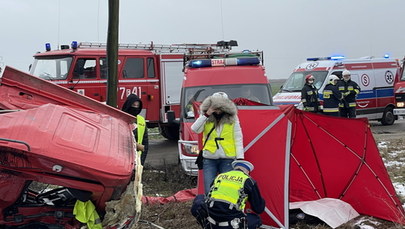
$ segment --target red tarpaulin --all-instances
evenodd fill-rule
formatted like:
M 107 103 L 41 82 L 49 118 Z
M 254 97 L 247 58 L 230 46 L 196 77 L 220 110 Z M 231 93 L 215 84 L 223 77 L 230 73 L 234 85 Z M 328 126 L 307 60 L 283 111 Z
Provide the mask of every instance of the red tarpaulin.
M 255 164 L 255 169 L 252 174 L 253 178 L 257 180 L 263 196 L 266 200 L 266 209 L 262 216 L 263 224 L 283 228 L 288 228 L 288 210 L 289 202 L 317 200 L 323 198 L 334 198 L 342 200 L 348 203 L 361 214 L 368 215 L 395 222 L 405 224 L 405 214 L 382 160 L 368 124 L 367 119 L 357 119 L 337 118 L 300 111 L 291 106 L 284 106 L 279 109 L 259 106 L 249 107 L 239 107 L 239 116 L 244 138 L 245 158 Z

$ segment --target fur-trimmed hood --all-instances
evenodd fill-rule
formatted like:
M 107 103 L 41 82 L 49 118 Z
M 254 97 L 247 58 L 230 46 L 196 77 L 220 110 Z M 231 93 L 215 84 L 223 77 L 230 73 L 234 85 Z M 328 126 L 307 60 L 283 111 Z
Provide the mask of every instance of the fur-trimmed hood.
M 222 111 L 224 114 L 220 122 L 228 123 L 232 123 L 235 122 L 237 113 L 237 108 L 233 101 L 227 98 L 219 96 L 209 96 L 204 100 L 200 106 L 200 109 L 202 114 L 206 113 L 208 109 L 212 106 L 214 109 L 218 109 Z M 215 117 L 213 115 L 209 116 L 208 121 L 213 122 L 215 121 Z

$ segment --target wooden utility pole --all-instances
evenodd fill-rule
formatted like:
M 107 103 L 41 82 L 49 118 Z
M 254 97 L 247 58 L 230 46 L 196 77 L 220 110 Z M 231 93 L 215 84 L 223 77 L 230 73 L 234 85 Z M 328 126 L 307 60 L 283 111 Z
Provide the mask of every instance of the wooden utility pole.
M 108 69 L 107 92 L 107 105 L 117 108 L 117 98 L 118 76 L 118 39 L 119 17 L 119 0 L 109 0 L 109 9 L 107 43 L 107 59 Z

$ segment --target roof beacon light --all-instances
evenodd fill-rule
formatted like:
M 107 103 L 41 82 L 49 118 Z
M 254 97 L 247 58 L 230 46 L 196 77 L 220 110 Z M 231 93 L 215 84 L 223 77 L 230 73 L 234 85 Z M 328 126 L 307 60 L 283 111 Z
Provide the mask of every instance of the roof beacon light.
M 259 58 L 255 57 L 251 57 L 247 58 L 237 58 L 237 65 L 256 65 L 260 64 L 260 62 Z
M 207 67 L 211 67 L 211 60 L 209 59 L 201 59 L 199 60 L 194 60 L 190 61 L 188 66 L 194 68 Z
M 339 55 L 335 56 L 325 57 L 317 57 L 311 58 L 307 58 L 307 61 L 311 61 L 326 60 L 338 60 L 343 59 L 346 57 Z
M 316 57 L 312 58 L 307 58 L 307 61 L 312 61 L 325 60 L 329 60 L 332 58 L 330 57 Z
M 337 55 L 335 56 L 331 56 L 331 60 L 340 60 L 346 58 L 342 55 Z
M 71 46 L 72 49 L 77 49 L 78 47 L 78 42 L 76 41 L 72 41 Z
M 388 59 L 390 57 L 389 54 L 385 54 L 384 57 L 386 59 Z
M 188 65 L 189 67 L 194 68 L 209 67 L 230 66 L 241 66 L 252 65 L 256 65 L 260 64 L 260 59 L 257 57 L 248 57 L 244 58 L 231 58 L 211 59 L 201 59 L 191 60 Z
M 50 43 L 46 43 L 45 45 L 46 51 L 51 51 L 51 44 Z

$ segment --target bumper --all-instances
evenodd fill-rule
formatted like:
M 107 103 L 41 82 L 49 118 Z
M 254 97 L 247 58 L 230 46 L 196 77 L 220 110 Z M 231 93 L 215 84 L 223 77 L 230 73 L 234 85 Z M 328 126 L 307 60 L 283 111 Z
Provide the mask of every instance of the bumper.
M 197 156 L 187 156 L 182 153 L 182 144 L 198 144 L 198 142 L 196 141 L 189 141 L 179 140 L 178 143 L 178 150 L 180 162 L 183 170 L 187 175 L 194 176 L 198 176 L 198 168 L 196 164 L 195 163 L 196 158 L 197 160 Z
M 405 108 L 397 108 L 393 110 L 395 116 L 396 115 L 401 116 L 405 116 Z

